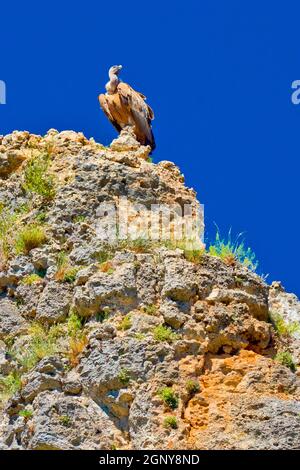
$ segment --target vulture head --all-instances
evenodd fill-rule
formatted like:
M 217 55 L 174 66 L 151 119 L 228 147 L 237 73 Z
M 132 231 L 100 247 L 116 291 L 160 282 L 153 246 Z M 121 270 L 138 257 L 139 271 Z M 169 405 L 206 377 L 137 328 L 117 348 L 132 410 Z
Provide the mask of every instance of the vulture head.
M 118 75 L 122 69 L 122 65 L 114 65 L 116 66 L 112 66 L 109 70 L 109 76 L 111 79 L 111 76 L 118 76 Z
M 108 94 L 113 94 L 116 92 L 117 88 L 118 85 L 120 81 L 118 77 L 118 75 L 120 72 L 122 68 L 122 65 L 114 65 L 116 66 L 112 66 L 109 70 L 109 81 L 106 85 L 106 90 Z

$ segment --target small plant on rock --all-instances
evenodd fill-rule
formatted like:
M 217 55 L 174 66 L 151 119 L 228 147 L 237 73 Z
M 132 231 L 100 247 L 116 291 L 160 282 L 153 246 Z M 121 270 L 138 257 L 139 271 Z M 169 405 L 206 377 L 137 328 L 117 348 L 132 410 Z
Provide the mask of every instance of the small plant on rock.
M 177 418 L 174 416 L 168 416 L 164 418 L 164 427 L 166 428 L 177 429 L 178 427 Z
M 55 274 L 55 280 L 59 282 L 73 283 L 75 281 L 76 277 L 77 274 L 81 267 L 71 266 L 69 262 L 68 255 L 63 251 L 61 251 L 57 256 L 56 262 L 57 266 L 57 270 Z
M 241 233 L 237 236 L 235 240 L 232 239 L 231 230 L 230 228 L 227 239 L 221 238 L 219 230 L 217 230 L 215 241 L 211 243 L 208 250 L 211 255 L 221 258 L 227 265 L 234 265 L 237 261 L 244 265 L 249 269 L 253 271 L 257 270 L 258 264 L 255 254 L 250 248 L 245 246 L 244 240 L 241 238 L 243 234 Z
M 48 170 L 50 161 L 49 157 L 47 153 L 43 153 L 36 156 L 31 159 L 28 163 L 25 169 L 24 176 L 24 182 L 23 186 L 26 192 L 35 193 L 43 197 L 46 201 L 52 200 L 55 196 L 56 192 L 55 187 L 55 181 L 53 176 L 48 173 Z
M 112 258 L 112 254 L 110 250 L 110 248 L 105 249 L 101 250 L 94 255 L 95 260 L 99 262 L 100 264 L 104 263 Z
M 83 322 L 81 318 L 79 316 L 74 309 L 70 309 L 69 316 L 67 321 L 68 331 L 68 335 L 71 337 L 75 337 L 82 332 L 83 326 Z
M 71 425 L 71 418 L 67 415 L 61 415 L 60 414 L 59 419 L 60 422 L 63 426 L 68 427 Z
M 170 409 L 175 409 L 178 407 L 178 403 L 179 401 L 178 397 L 174 392 L 171 387 L 165 387 L 161 389 L 160 389 L 158 393 L 159 396 Z
M 275 357 L 275 360 L 285 366 L 289 368 L 295 373 L 296 367 L 292 357 L 291 353 L 287 351 L 281 351 L 280 353 L 279 351 Z
M 119 373 L 118 376 L 119 381 L 125 386 L 129 384 L 131 377 L 130 378 L 130 373 L 126 368 L 122 368 Z
M 85 335 L 81 335 L 77 337 L 75 337 L 70 339 L 68 356 L 69 358 L 70 363 L 72 367 L 76 367 L 79 363 L 79 357 L 87 345 L 88 344 L 88 340 L 86 336 Z
M 11 372 L 10 374 L 4 377 L 0 377 L 0 399 L 1 401 L 5 401 L 15 394 L 18 390 L 20 390 L 22 385 L 21 378 L 20 374 L 17 372 Z
M 28 331 L 30 338 L 28 346 L 26 350 L 20 350 L 13 352 L 16 359 L 26 370 L 30 370 L 32 368 L 42 359 L 53 354 L 57 351 L 57 337 L 62 335 L 62 331 L 58 331 L 58 326 L 55 325 L 48 329 L 46 329 L 38 323 L 32 323 Z
M 189 379 L 186 383 L 186 389 L 189 394 L 189 395 L 193 395 L 200 391 L 200 387 L 199 382 L 195 380 Z
M 88 339 L 83 329 L 83 324 L 82 320 L 74 310 L 71 310 L 69 314 L 68 323 L 68 334 L 70 338 L 69 343 L 69 350 L 67 355 L 69 359 L 70 365 L 75 368 L 79 363 L 79 357 L 87 345 L 88 343 Z
M 27 421 L 32 418 L 33 415 L 33 411 L 29 409 L 25 409 L 27 408 L 24 409 L 19 411 L 18 415 L 22 417 Z
M 64 274 L 63 278 L 63 282 L 69 283 L 73 283 L 75 281 L 76 277 L 77 274 L 80 269 L 79 267 L 71 267 L 67 268 Z
M 110 307 L 106 306 L 105 305 L 96 315 L 96 320 L 102 323 L 109 318 L 110 311 L 111 311 Z
M 146 335 L 144 333 L 138 332 L 133 336 L 139 341 L 143 341 L 146 337 Z
M 109 274 L 113 274 L 114 270 L 113 263 L 112 265 L 111 261 L 107 261 L 103 263 L 102 263 L 99 268 L 101 272 Z
M 276 312 L 271 311 L 270 314 L 270 318 L 273 325 L 275 329 L 280 336 L 291 336 L 296 333 L 300 333 L 300 323 L 297 321 L 290 322 L 286 322 L 280 314 Z
M 46 242 L 47 238 L 45 231 L 43 227 L 36 224 L 32 224 L 21 228 L 17 233 L 15 240 L 15 250 L 17 254 L 27 254 L 33 249 L 38 247 L 42 245 Z
M 163 325 L 159 325 L 153 329 L 153 336 L 156 341 L 166 341 L 170 343 L 179 339 L 179 335 L 175 333 L 169 328 Z
M 47 217 L 47 213 L 43 211 L 41 211 L 37 214 L 36 219 L 37 223 L 41 224 L 45 223 Z
M 131 316 L 132 315 L 128 314 L 121 320 L 117 328 L 119 329 L 117 330 L 125 331 L 131 328 L 132 327 L 132 323 Z
M 86 220 L 86 216 L 82 215 L 78 215 L 73 218 L 73 222 L 76 224 L 79 223 L 77 224 L 84 222 Z
M 0 203 L 0 269 L 5 265 L 8 259 L 10 250 L 10 232 L 12 229 L 16 220 L 16 216 L 7 209 L 4 204 Z
M 33 274 L 28 275 L 24 277 L 21 281 L 21 284 L 24 285 L 30 286 L 34 284 L 40 283 L 42 280 L 42 278 L 37 274 L 33 273 Z
M 151 305 L 144 306 L 143 309 L 144 313 L 148 314 L 149 315 L 156 315 L 157 313 L 157 306 L 154 304 L 149 304 Z

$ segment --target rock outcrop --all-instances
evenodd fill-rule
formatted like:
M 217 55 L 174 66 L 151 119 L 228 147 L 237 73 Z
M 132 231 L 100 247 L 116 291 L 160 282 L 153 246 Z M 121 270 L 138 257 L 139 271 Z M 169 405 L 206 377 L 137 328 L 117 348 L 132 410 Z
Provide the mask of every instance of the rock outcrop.
M 185 187 L 183 176 L 174 164 L 166 161 L 155 164 L 148 160 L 149 148 L 138 145 L 130 135 L 122 135 L 108 149 L 79 133 L 50 130 L 44 138 L 20 131 L 0 139 L 0 390 L 1 400 L 0 449 L 11 449 L 300 449 L 300 384 L 298 376 L 300 303 L 294 295 L 286 293 L 279 282 L 268 286 L 262 278 L 236 261 L 229 263 L 207 253 L 201 243 L 191 248 L 179 243 L 167 242 L 161 237 L 132 239 L 132 231 L 149 219 L 155 205 L 173 205 L 179 210 L 168 226 L 172 235 L 183 214 L 180 210 L 189 205 L 192 225 L 200 206 L 194 191 Z M 124 215 L 124 197 L 130 206 L 125 235 L 119 219 Z M 117 212 L 117 223 L 112 225 L 108 215 L 111 207 Z

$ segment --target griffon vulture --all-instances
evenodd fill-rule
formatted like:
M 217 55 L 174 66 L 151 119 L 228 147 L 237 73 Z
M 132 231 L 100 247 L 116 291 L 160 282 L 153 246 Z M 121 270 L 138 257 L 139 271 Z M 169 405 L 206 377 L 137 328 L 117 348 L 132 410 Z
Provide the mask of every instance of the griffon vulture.
M 155 148 L 155 142 L 151 126 L 151 122 L 154 118 L 153 110 L 145 102 L 146 98 L 144 95 L 136 91 L 127 84 L 120 81 L 118 75 L 123 66 L 114 66 L 109 69 L 109 81 L 106 85 L 106 94 L 99 94 L 100 106 L 106 115 L 118 132 L 128 126 L 132 127 L 137 140 L 143 145 L 150 145 L 153 151 Z

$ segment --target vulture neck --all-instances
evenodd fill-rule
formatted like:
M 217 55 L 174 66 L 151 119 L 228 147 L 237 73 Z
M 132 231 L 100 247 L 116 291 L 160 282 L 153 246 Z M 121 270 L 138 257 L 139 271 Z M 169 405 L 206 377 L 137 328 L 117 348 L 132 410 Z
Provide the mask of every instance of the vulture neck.
M 113 94 L 116 92 L 118 84 L 119 84 L 119 80 L 117 75 L 111 72 L 110 71 L 109 76 L 110 80 L 106 86 L 106 87 L 108 94 Z

